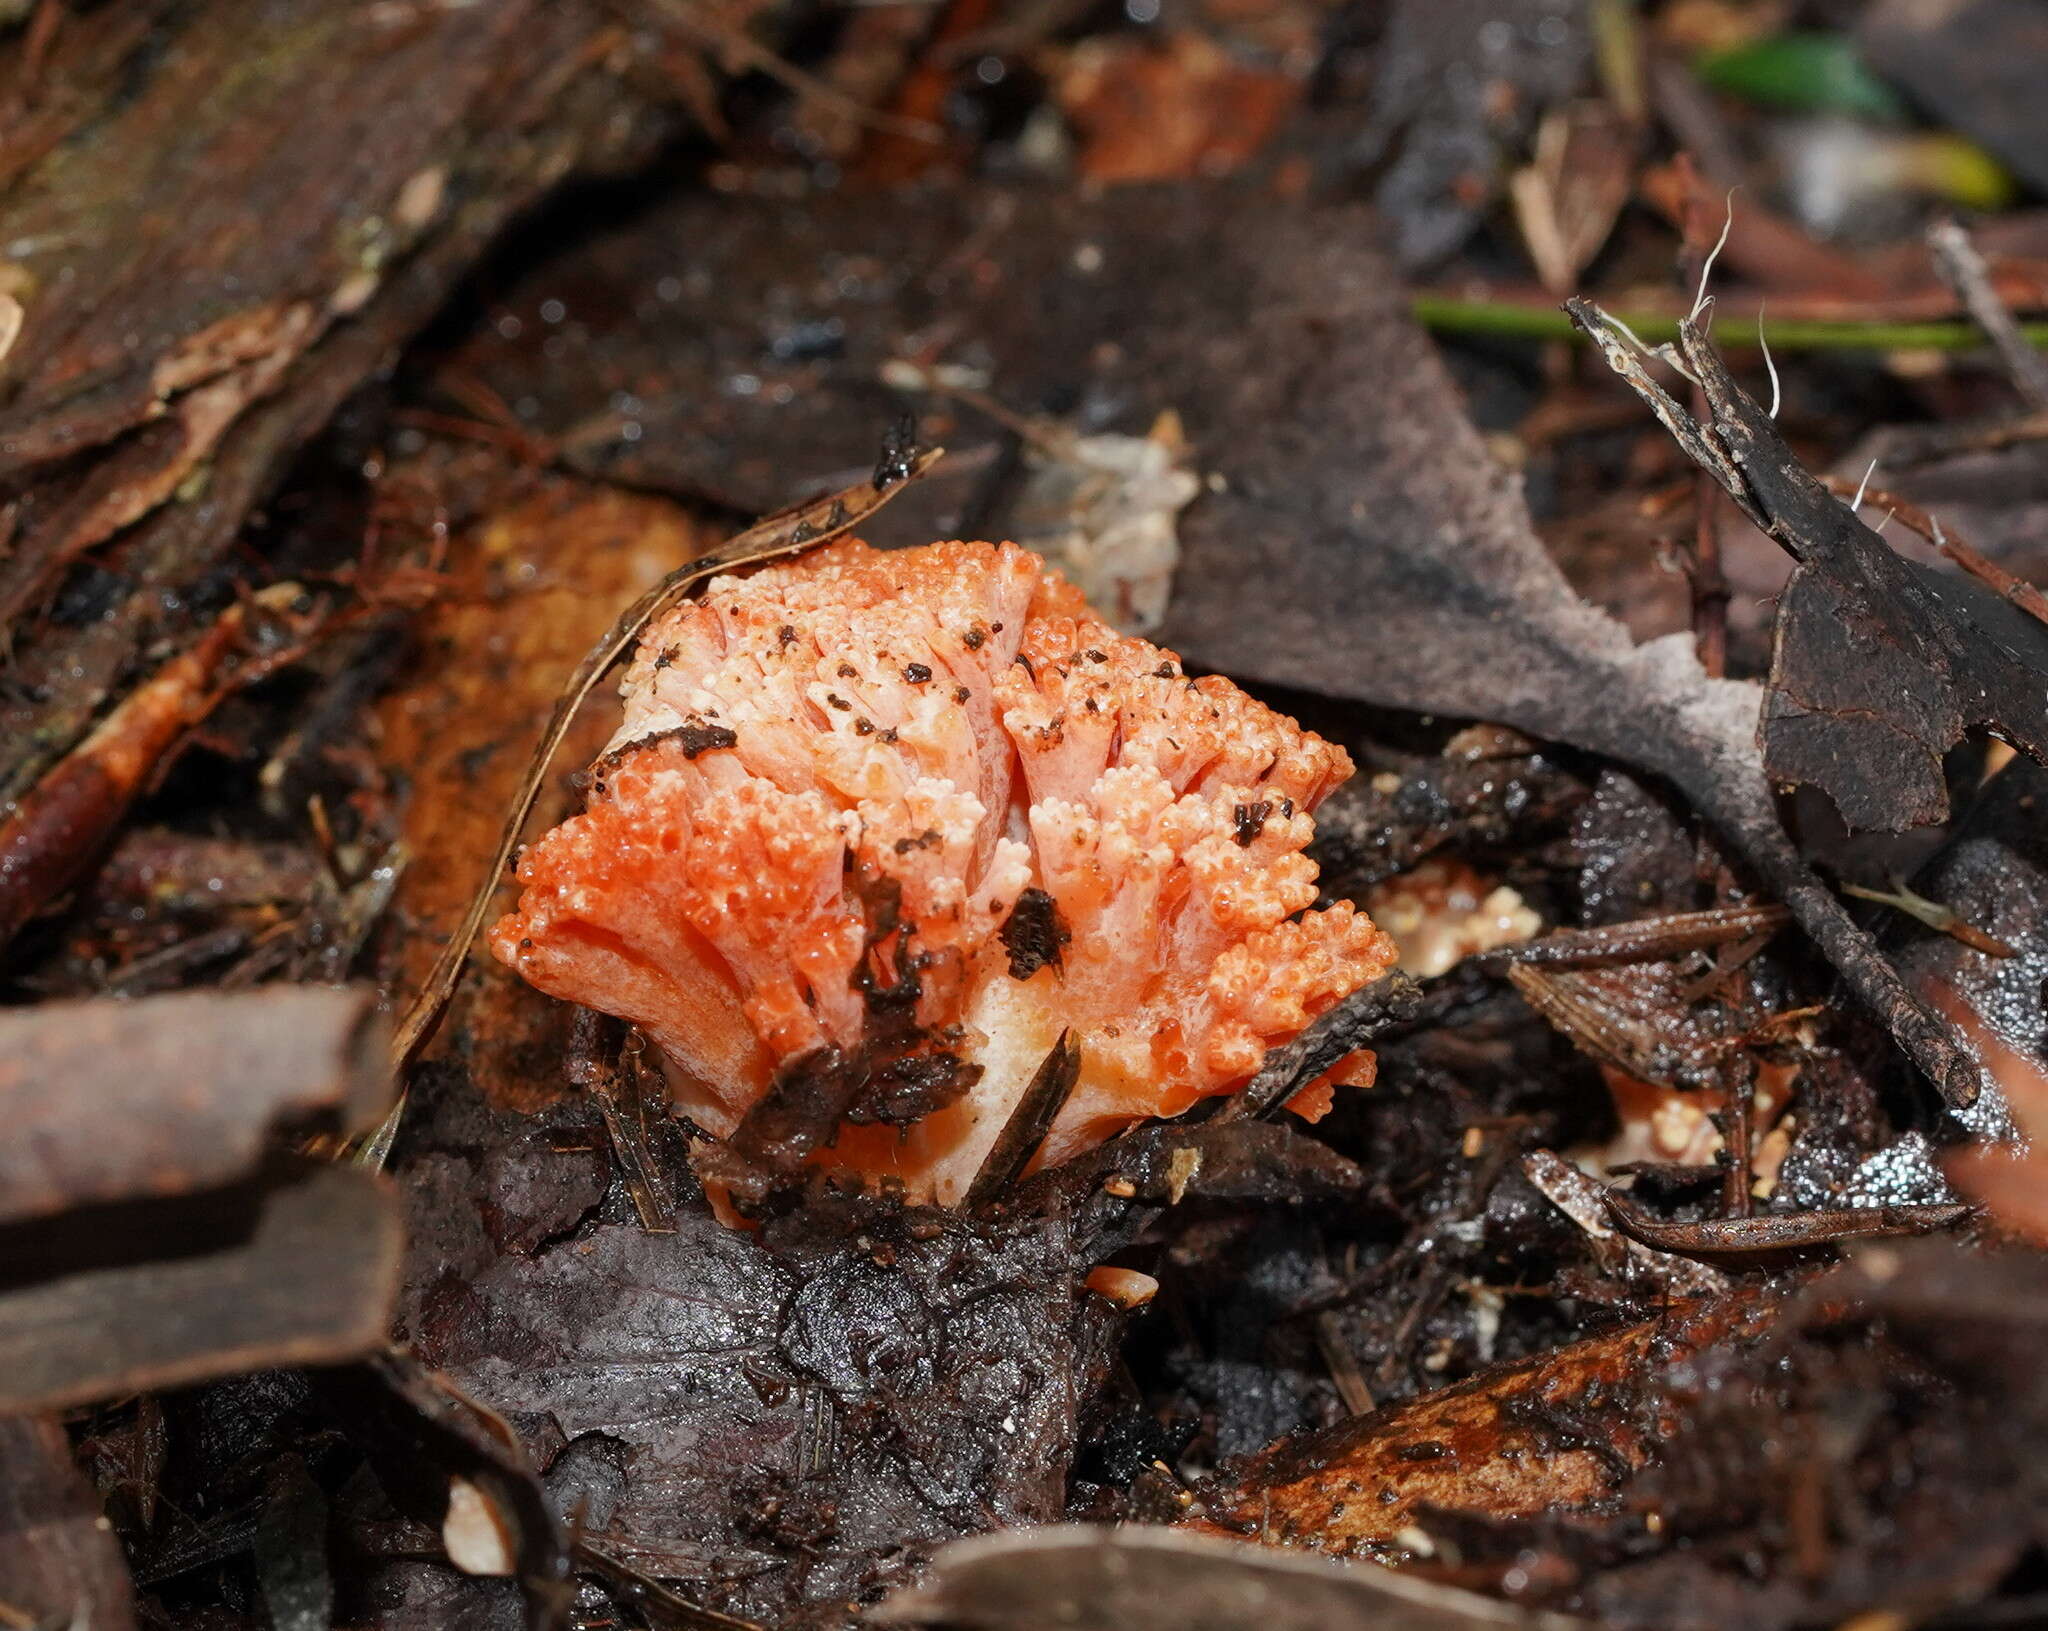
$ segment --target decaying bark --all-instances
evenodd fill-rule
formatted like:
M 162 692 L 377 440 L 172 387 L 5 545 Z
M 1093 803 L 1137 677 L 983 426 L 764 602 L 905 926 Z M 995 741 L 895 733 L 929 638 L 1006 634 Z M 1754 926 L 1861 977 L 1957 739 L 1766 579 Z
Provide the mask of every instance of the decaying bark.
M 193 992 L 128 1003 L 110 999 L 20 1009 L 0 1022 L 0 1232 L 0 1414 L 56 1408 L 278 1364 L 336 1362 L 382 1346 L 397 1293 L 404 1239 L 395 1195 L 376 1177 L 359 1171 L 265 1155 L 279 1130 L 353 1132 L 374 1121 L 389 1094 L 382 1042 L 368 992 L 281 985 L 247 993 Z
M 1772 1306 L 1746 1294 L 1683 1303 L 1670 1315 L 1591 1338 L 1527 1361 L 1506 1364 L 1452 1386 L 1266 1452 L 1204 1499 L 1208 1524 L 1278 1544 L 1303 1545 L 1337 1555 L 1375 1556 L 1427 1547 L 1424 1517 L 1433 1511 L 1493 1518 L 1530 1517 L 1588 1505 L 1609 1496 L 1648 1460 L 1675 1422 L 1657 1403 L 1662 1379 L 1702 1347 L 1737 1340 L 1767 1324 Z
M 0 242 L 13 257 L 0 274 L 26 311 L 0 396 L 0 513 L 11 510 L 13 535 L 0 572 L 0 625 L 7 627 L 17 680 L 0 712 L 0 798 L 16 797 L 76 739 L 146 645 L 178 625 L 182 589 L 214 565 L 298 449 L 437 309 L 508 223 L 567 177 L 643 158 L 681 119 L 659 90 L 643 87 L 629 34 L 605 5 L 574 0 L 518 0 L 485 6 L 353 7 L 240 0 L 162 1 L 152 7 L 106 7 L 67 17 L 37 78 L 35 103 L 0 137 Z M 72 564 L 89 554 L 113 575 L 111 611 L 78 627 L 48 626 L 36 616 Z M 19 35 L 0 54 L 0 81 L 20 83 L 26 46 Z
M 195 1191 L 236 1180 L 257 1162 L 274 1127 L 327 1114 L 342 1133 L 373 1123 L 389 1092 L 382 1071 L 381 1029 L 373 1021 L 369 991 L 287 986 L 254 992 L 191 991 L 134 1002 L 102 1000 L 50 1004 L 0 1014 L 0 1119 L 9 1135 L 0 1145 L 0 1223 L 45 1216 L 70 1208 Z

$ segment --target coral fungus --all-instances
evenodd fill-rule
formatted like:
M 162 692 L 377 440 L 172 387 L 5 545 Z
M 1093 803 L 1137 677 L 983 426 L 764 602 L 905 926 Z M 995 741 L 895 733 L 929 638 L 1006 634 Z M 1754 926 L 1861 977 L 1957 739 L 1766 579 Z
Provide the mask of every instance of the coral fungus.
M 658 1042 L 683 1108 L 709 1131 L 762 1151 L 775 1122 L 776 1154 L 899 1181 L 910 1196 L 957 1203 L 1063 1030 L 1079 1044 L 1082 1068 L 1039 1156 L 1056 1162 L 1143 1116 L 1172 1115 L 1248 1079 L 1266 1051 L 1394 961 L 1389 940 L 1347 903 L 1317 910 L 1309 810 L 1351 770 L 1348 756 L 1218 678 L 1189 679 L 1170 652 L 1116 632 L 1034 556 L 1013 546 L 952 542 L 892 553 L 841 541 L 794 563 L 721 579 L 649 628 L 624 682 L 625 721 L 593 775 L 589 807 L 533 844 L 520 865 L 523 898 L 492 935 L 496 953 L 544 991 L 630 1019 Z

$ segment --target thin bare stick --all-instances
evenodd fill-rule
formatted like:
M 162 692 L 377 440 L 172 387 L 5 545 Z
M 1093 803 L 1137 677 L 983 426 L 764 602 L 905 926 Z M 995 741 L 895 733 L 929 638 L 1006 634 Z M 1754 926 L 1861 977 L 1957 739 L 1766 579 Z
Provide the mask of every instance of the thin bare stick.
M 1723 1215 L 1738 1218 L 1748 1218 L 1753 1212 L 1753 1186 L 1752 1124 L 1755 1078 L 1755 1062 L 1739 1051 L 1725 1062 L 1722 1074 L 1725 1088 L 1723 1141 L 1726 1164 L 1723 1176 Z
M 1478 955 L 1471 962 L 1488 973 L 1499 973 L 1517 965 L 1580 968 L 1607 967 L 1674 958 L 1694 950 L 1723 945 L 1760 933 L 1773 932 L 1791 919 L 1788 910 L 1776 904 L 1757 904 L 1725 907 L 1661 916 L 1587 929 L 1566 930 Z
M 1965 230 L 1953 218 L 1936 222 L 1928 231 L 1927 239 L 1937 273 L 1953 291 L 1996 350 L 2016 388 L 2034 409 L 2048 408 L 2048 362 L 2024 334 L 1995 288 L 1988 266 Z

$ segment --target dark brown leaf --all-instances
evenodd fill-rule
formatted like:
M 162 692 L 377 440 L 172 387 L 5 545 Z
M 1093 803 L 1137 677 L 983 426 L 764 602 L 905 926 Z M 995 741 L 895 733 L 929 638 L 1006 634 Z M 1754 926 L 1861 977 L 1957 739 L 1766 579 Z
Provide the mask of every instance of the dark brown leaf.
M 1990 729 L 2041 759 L 2048 759 L 2048 629 L 1975 579 L 1939 574 L 1902 559 L 1800 464 L 1765 411 L 1739 387 L 1701 331 L 1682 324 L 1680 348 L 1709 403 L 1710 418 L 1697 422 L 1653 382 L 1592 308 L 1574 301 L 1573 314 L 1686 450 L 1799 565 L 1781 602 L 1763 730 L 1765 765 L 1773 782 L 1807 782 L 1826 790 L 1851 826 L 1896 831 L 1946 818 L 1949 806 L 1940 757 L 1970 729 Z
M 1311 850 L 1328 891 L 1355 896 L 1446 848 L 1461 852 L 1494 848 L 1557 826 L 1586 798 L 1586 784 L 1555 755 L 1511 730 L 1475 725 L 1455 734 L 1439 757 L 1425 761 L 1387 788 L 1377 778 L 1353 777 L 1316 809 L 1316 834 Z
M 577 1446 L 622 1445 L 630 1456 L 622 1489 L 586 1519 L 586 1537 L 609 1556 L 743 1613 L 780 1617 L 802 1602 L 853 1598 L 896 1576 L 927 1546 L 994 1525 L 1051 1521 L 1061 1513 L 1081 1402 L 1107 1358 L 1096 1330 L 1109 1305 L 1077 1295 L 1086 1266 L 1057 1220 L 992 1224 L 820 1200 L 753 1237 L 718 1225 L 700 1207 L 679 1211 L 673 1235 L 600 1223 L 530 1259 L 505 1258 L 467 1284 L 432 1292 L 413 1337 L 422 1354 L 519 1427 L 537 1464 L 549 1472 Z

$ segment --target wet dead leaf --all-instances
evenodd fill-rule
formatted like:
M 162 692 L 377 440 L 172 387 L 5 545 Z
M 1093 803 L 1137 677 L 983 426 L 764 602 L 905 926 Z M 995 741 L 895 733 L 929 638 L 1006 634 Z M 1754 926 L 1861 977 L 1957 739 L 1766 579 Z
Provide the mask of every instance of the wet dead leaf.
M 464 1286 L 447 1285 L 431 1297 L 414 1339 L 471 1394 L 520 1424 L 530 1456 L 545 1473 L 611 1442 L 630 1452 L 622 1487 L 585 1519 L 585 1536 L 608 1556 L 744 1611 L 780 1617 L 802 1602 L 855 1598 L 896 1577 L 922 1548 L 994 1525 L 1043 1522 L 1059 1516 L 1091 1366 L 1106 1359 L 1089 1338 L 1095 1317 L 1115 1318 L 1107 1303 L 1078 1295 L 1086 1266 L 1058 1223 L 984 1224 L 879 1211 L 842 1233 L 816 1205 L 755 1237 L 721 1226 L 699 1207 L 679 1212 L 673 1235 L 601 1223 L 529 1259 L 508 1256 Z

